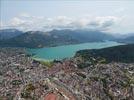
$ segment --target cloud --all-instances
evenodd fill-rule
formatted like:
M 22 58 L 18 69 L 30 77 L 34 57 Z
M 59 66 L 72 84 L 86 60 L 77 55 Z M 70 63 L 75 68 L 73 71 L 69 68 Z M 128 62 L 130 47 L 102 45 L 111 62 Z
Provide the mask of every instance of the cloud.
M 97 23 L 93 25 L 95 26 L 96 24 L 96 27 L 100 30 L 101 30 L 105 31 L 110 30 L 111 26 L 112 26 L 118 22 L 119 20 L 119 18 L 114 16 L 107 16 L 103 17 L 96 17 L 96 19 L 94 23 Z
M 119 21 L 117 17 L 111 16 L 107 16 L 103 17 L 89 17 L 88 19 L 88 17 L 80 19 L 78 19 L 71 23 L 74 24 L 71 26 L 75 26 L 77 28 L 81 28 L 93 30 L 106 31 L 108 30 L 115 24 Z
M 16 17 L 15 16 L 12 20 L 11 18 L 10 25 L 13 26 L 19 26 L 25 23 L 26 23 L 26 21 Z
M 11 19 L 7 25 L 7 27 L 20 29 L 23 30 L 27 31 L 32 30 L 41 30 L 46 31 L 54 29 L 85 29 L 96 30 L 105 31 L 110 30 L 111 27 L 117 22 L 119 18 L 114 16 L 102 16 L 104 17 L 99 16 L 95 17 L 87 16 L 86 17 L 84 16 L 80 18 L 73 18 L 65 16 L 59 16 L 51 18 L 47 18 L 43 16 L 32 16 L 28 14 L 24 13 L 23 13 L 18 16 Z

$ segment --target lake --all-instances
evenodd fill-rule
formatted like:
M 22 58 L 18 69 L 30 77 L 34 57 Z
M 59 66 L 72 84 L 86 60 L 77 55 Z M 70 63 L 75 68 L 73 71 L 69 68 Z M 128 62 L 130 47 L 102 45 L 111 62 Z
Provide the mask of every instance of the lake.
M 34 53 L 35 55 L 33 57 L 34 59 L 43 60 L 52 60 L 56 59 L 61 60 L 61 59 L 73 57 L 77 51 L 85 49 L 97 49 L 109 47 L 120 45 L 121 45 L 123 44 L 111 41 L 104 41 L 106 42 L 101 42 L 87 43 L 75 44 L 71 45 L 67 45 L 52 47 L 47 47 L 36 49 L 28 49 L 29 54 L 30 53 Z

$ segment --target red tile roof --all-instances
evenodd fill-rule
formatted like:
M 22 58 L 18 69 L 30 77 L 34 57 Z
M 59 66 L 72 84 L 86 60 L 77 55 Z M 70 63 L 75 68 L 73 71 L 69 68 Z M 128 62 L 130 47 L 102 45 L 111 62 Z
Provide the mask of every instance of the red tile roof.
M 53 93 L 50 93 L 46 95 L 44 99 L 45 100 L 57 100 L 56 97 L 57 99 L 57 95 Z

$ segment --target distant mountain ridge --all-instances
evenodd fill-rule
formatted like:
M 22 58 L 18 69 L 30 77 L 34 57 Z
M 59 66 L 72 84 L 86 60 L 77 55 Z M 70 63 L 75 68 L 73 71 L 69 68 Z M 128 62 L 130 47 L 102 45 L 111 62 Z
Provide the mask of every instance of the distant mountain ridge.
M 132 44 L 134 43 L 134 35 L 130 36 L 127 37 L 122 39 L 119 39 L 116 41 L 120 42 Z
M 54 46 L 70 44 L 75 44 L 89 42 L 100 42 L 102 41 L 111 39 L 111 36 L 108 35 L 102 32 L 97 31 L 93 31 L 77 30 L 53 30 L 49 32 L 33 31 L 29 31 L 15 37 L 7 39 L 8 40 L 2 41 L 1 41 L 0 45 L 7 46 L 13 46 L 26 47 L 33 48 L 49 46 Z
M 4 40 L 12 38 L 20 35 L 24 33 L 23 32 L 16 29 L 2 29 L 4 30 L 0 30 L 0 40 Z
M 14 29 L 7 29 L 3 30 L 0 30 L 0 46 L 18 47 L 24 47 L 33 48 L 46 47 L 62 45 L 73 44 L 83 43 L 90 42 L 101 42 L 107 40 L 118 41 L 116 42 L 134 43 L 134 39 L 130 37 L 131 39 L 127 38 L 129 37 L 123 39 L 117 38 L 119 39 L 115 39 L 115 37 L 109 34 L 107 34 L 103 32 L 98 31 L 80 30 L 71 30 L 67 29 L 63 30 L 54 30 L 46 32 L 38 31 L 32 31 L 24 32 Z

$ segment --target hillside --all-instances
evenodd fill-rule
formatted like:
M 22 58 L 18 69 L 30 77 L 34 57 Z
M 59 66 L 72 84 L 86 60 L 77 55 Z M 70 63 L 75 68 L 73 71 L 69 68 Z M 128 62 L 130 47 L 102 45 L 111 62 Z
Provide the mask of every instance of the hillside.
M 23 32 L 16 29 L 2 29 L 4 30 L 0 30 L 0 40 L 4 40 L 11 39 L 12 38 L 20 35 L 24 33 Z
M 119 39 L 116 41 L 120 42 L 127 43 L 131 44 L 134 43 L 134 35 L 130 36 L 129 36 L 123 39 Z
M 79 67 L 81 67 L 81 68 L 89 66 L 90 64 L 103 63 L 117 62 L 128 63 L 134 63 L 134 44 L 130 44 L 128 45 L 123 45 L 112 47 L 101 49 L 85 50 L 81 50 L 76 53 L 75 58 L 80 59 L 77 62 L 79 63 Z
M 38 31 L 32 31 L 24 32 L 14 29 L 6 29 L 4 30 L 0 30 L 0 46 L 5 47 L 7 46 L 12 47 L 26 47 L 31 48 L 46 47 L 62 45 L 73 44 L 83 43 L 90 42 L 99 42 L 107 40 L 109 40 L 126 43 L 134 43 L 134 37 L 132 33 L 130 36 L 124 36 L 126 38 L 121 38 L 122 36 L 119 38 L 117 38 L 107 33 L 105 33 L 98 31 L 80 30 L 71 30 L 67 29 L 61 30 L 54 30 L 46 32 Z
M 111 35 L 108 35 L 102 32 L 96 31 L 77 30 L 53 30 L 48 32 L 34 31 L 30 31 L 15 37 L 11 38 L 7 40 L 1 41 L 0 44 L 2 46 L 24 47 L 35 48 L 39 47 L 52 46 L 64 45 L 69 44 L 73 44 L 89 42 L 98 42 L 106 40 L 110 40 L 112 38 Z
M 24 47 L 34 48 L 41 47 L 50 46 L 61 45 L 62 43 L 66 44 L 73 43 L 76 41 L 72 39 L 71 38 L 66 36 L 66 38 L 62 37 L 61 39 L 61 37 L 59 38 L 53 35 L 53 36 L 46 34 L 45 34 L 41 32 L 27 32 L 23 34 L 8 40 L 4 41 L 1 42 L 1 45 L 5 46 Z

